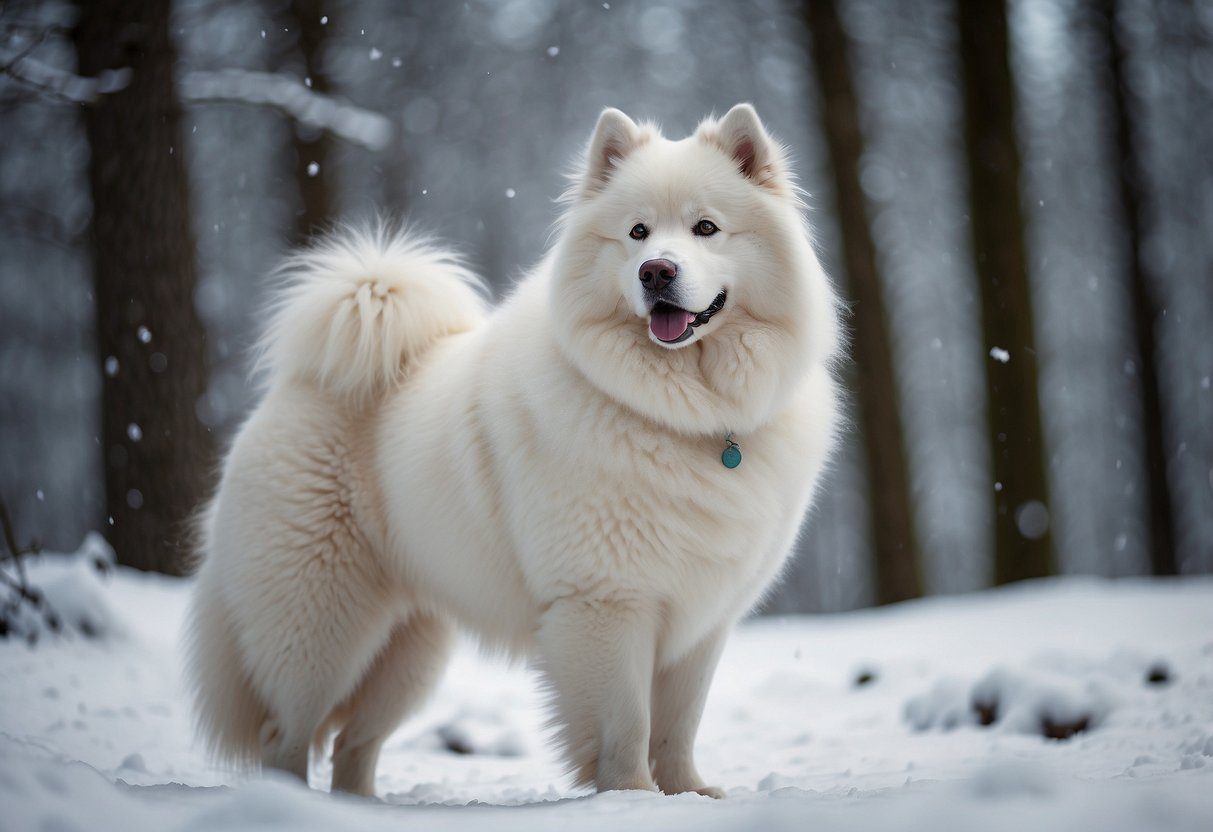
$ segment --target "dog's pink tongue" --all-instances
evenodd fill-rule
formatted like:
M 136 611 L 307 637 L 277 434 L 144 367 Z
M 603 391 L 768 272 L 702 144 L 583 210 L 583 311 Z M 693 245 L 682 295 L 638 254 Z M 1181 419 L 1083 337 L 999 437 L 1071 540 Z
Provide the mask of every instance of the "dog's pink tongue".
M 659 339 L 663 341 L 674 341 L 682 335 L 695 317 L 693 313 L 675 307 L 666 307 L 653 310 L 650 321 L 651 332 Z

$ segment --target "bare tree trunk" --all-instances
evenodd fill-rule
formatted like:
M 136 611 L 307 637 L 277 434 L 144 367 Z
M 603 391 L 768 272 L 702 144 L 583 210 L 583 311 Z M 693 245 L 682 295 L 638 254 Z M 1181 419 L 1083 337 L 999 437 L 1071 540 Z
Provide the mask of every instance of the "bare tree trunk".
M 822 94 L 823 125 L 831 157 L 849 297 L 854 301 L 854 353 L 861 424 L 866 452 L 878 603 L 890 603 L 920 596 L 922 592 L 905 443 L 889 327 L 875 247 L 871 235 L 859 171 L 863 150 L 858 108 L 850 73 L 846 34 L 841 25 L 834 0 L 807 0 L 803 8 L 811 37 L 811 49 Z
M 993 466 L 996 540 L 995 577 L 998 583 L 1053 574 L 1055 567 L 1048 508 L 1044 439 L 1041 424 L 1033 320 L 1019 191 L 1019 160 L 1014 127 L 1015 98 L 1008 53 L 1008 28 L 1005 0 L 956 0 L 962 70 L 972 236 L 976 273 L 980 287 L 985 348 L 991 350 L 986 366 L 990 445 Z
M 335 180 L 331 168 L 333 139 L 324 131 L 295 124 L 292 128 L 296 180 L 300 191 L 301 205 L 296 217 L 296 243 L 304 243 L 315 233 L 323 230 L 331 223 L 334 214 L 333 185 Z M 305 74 L 314 91 L 327 95 L 332 93 L 331 82 L 323 64 L 322 49 L 327 27 L 322 21 L 324 9 L 333 7 L 322 0 L 290 0 L 290 13 L 295 19 L 293 28 L 298 32 L 298 46 Z
M 1126 45 L 1116 24 L 1117 3 L 1113 0 L 1094 0 L 1092 11 L 1093 22 L 1102 37 L 1110 104 L 1114 121 L 1114 140 L 1124 224 L 1130 251 L 1129 277 L 1133 309 L 1134 333 L 1138 349 L 1148 491 L 1148 515 L 1151 544 L 1151 564 L 1153 575 L 1176 575 L 1175 534 L 1171 491 L 1168 480 L 1161 398 L 1157 371 L 1156 324 L 1160 317 L 1160 307 L 1142 250 L 1141 207 L 1145 201 L 1146 173 L 1134 141 L 1132 111 L 1142 111 L 1125 76 Z
M 195 252 L 189 221 L 188 189 L 174 78 L 176 56 L 169 32 L 169 0 L 93 0 L 80 6 L 80 18 L 74 34 L 80 73 L 90 78 L 105 70 L 130 68 L 130 84 L 82 110 L 91 152 L 89 176 L 93 205 L 91 235 L 99 355 L 103 364 L 102 427 L 108 536 L 122 563 L 149 570 L 180 573 L 188 519 L 203 496 L 212 449 L 210 433 L 195 417 L 195 407 L 206 388 L 205 340 L 194 306 Z

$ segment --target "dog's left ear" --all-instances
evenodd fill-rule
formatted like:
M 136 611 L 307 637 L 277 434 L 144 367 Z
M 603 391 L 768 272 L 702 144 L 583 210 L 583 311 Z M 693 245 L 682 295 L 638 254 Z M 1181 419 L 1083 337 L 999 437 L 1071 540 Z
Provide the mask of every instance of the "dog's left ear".
M 734 159 L 741 173 L 758 185 L 776 190 L 785 190 L 783 156 L 781 149 L 767 133 L 755 109 L 748 102 L 735 105 L 718 123 L 707 122 L 699 128 L 698 135 L 705 140 L 715 143 L 727 154 Z
M 600 115 L 588 149 L 583 186 L 584 192 L 592 192 L 601 189 L 609 179 L 621 161 L 646 139 L 644 132 L 623 112 L 614 108 L 607 108 Z

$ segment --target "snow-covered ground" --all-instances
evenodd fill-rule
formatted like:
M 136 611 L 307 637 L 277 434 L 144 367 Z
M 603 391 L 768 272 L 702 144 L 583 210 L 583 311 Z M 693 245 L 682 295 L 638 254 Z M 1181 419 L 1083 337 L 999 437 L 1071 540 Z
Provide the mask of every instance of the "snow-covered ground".
M 482 658 L 464 644 L 431 705 L 390 739 L 380 763 L 377 790 L 383 802 L 331 796 L 273 775 L 248 778 L 211 766 L 191 736 L 189 705 L 181 687 L 178 636 L 189 582 L 123 571 L 99 578 L 84 559 L 45 557 L 32 573 L 67 617 L 89 609 L 104 638 L 43 637 L 35 648 L 12 639 L 0 643 L 0 830 L 405 829 L 885 829 L 1078 830 L 1213 829 L 1213 580 L 1133 581 L 1060 580 L 837 616 L 755 620 L 743 625 L 731 641 L 714 684 L 698 746 L 700 768 L 709 781 L 727 789 L 727 800 L 628 792 L 593 796 L 570 790 L 543 739 L 540 699 L 528 671 Z

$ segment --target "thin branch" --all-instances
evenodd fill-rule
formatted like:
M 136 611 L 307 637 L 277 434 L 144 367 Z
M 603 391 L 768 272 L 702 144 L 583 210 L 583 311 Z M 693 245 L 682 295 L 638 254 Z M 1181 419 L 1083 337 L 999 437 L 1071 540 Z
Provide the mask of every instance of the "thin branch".
M 0 207 L 0 224 L 23 235 L 27 238 L 68 250 L 73 250 L 79 242 L 81 235 L 70 230 L 64 221 L 50 212 L 26 205 L 7 204 Z
M 23 555 L 36 553 L 40 550 L 40 546 L 36 541 L 24 548 L 17 546 L 15 535 L 6 504 L 0 499 L 0 527 L 8 553 L 3 559 L 10 559 L 14 562 L 18 575 L 19 586 L 14 587 L 27 599 L 37 601 L 37 596 L 31 594 L 22 559 Z M 12 581 L 2 571 L 0 573 L 11 585 Z
M 2 63 L 0 63 L 0 72 L 7 72 L 15 66 L 19 62 L 26 58 L 44 42 L 50 34 L 50 29 L 44 29 L 38 31 L 25 47 L 11 54 L 11 56 Z
M 0 19 L 0 30 L 7 33 L 24 32 L 45 33 L 49 35 L 57 35 L 67 37 L 71 35 L 71 30 L 69 26 L 58 24 L 46 24 L 38 22 L 17 20 L 7 21 Z

